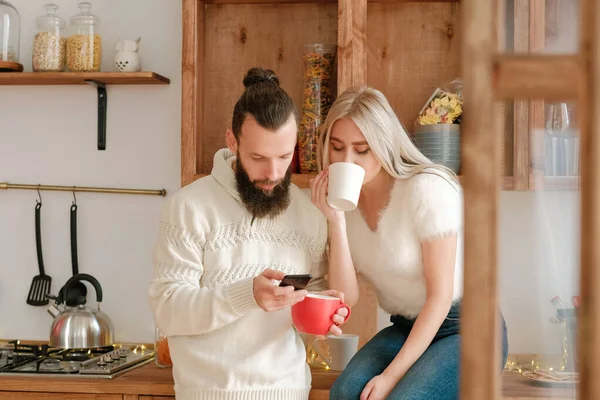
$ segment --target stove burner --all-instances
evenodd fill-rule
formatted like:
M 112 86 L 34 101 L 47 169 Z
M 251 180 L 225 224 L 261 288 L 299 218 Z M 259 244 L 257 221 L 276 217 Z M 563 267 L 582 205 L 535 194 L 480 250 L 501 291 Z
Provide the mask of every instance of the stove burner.
M 58 376 L 67 376 L 113 378 L 133 368 L 149 363 L 154 355 L 154 351 L 142 345 L 126 344 L 88 349 L 71 349 L 53 348 L 47 345 L 38 345 L 22 344 L 18 341 L 10 341 L 10 347 L 0 348 L 0 373 L 33 374 L 54 374 Z
M 42 361 L 38 368 L 39 371 L 39 367 L 43 366 L 44 369 L 49 370 L 54 370 L 63 369 L 60 365 L 60 360 L 51 358 L 47 358 Z

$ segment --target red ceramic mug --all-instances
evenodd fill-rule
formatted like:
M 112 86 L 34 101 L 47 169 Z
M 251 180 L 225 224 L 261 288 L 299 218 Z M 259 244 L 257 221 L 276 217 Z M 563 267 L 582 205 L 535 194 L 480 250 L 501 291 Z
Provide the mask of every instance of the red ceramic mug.
M 344 307 L 348 308 L 348 314 L 343 322 L 345 322 L 349 319 L 351 312 L 350 307 L 344 303 L 337 297 L 330 296 L 313 293 L 309 293 L 304 300 L 292 306 L 292 320 L 297 330 L 303 333 L 318 335 L 324 335 L 328 334 L 330 327 L 334 322 L 332 318 L 336 313 L 339 308 Z

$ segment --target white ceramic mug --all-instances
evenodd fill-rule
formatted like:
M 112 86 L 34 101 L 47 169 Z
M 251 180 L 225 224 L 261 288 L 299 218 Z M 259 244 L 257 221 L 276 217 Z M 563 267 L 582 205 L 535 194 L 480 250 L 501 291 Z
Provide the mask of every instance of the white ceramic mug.
M 349 211 L 354 210 L 357 206 L 363 181 L 364 180 L 365 170 L 357 164 L 346 162 L 338 162 L 329 165 L 329 174 L 328 195 L 327 200 L 329 205 L 334 208 L 343 211 Z
M 325 357 L 319 347 L 320 343 L 323 339 L 316 339 L 313 346 L 314 351 L 323 359 L 332 370 L 337 371 L 343 371 L 358 350 L 358 345 L 359 339 L 358 335 L 348 334 L 343 334 L 340 336 L 328 335 L 325 341 L 327 343 L 329 350 L 329 357 Z

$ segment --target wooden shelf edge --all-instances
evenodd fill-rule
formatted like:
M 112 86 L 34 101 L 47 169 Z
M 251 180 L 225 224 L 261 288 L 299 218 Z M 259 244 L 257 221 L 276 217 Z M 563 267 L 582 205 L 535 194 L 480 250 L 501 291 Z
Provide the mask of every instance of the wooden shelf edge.
M 308 174 L 293 174 L 292 177 L 292 182 L 301 188 L 309 188 L 310 186 L 309 182 L 311 178 L 312 178 L 316 175 Z M 195 180 L 199 179 L 208 175 L 210 174 L 195 174 L 194 179 Z
M 571 177 L 569 176 L 558 176 L 554 177 L 544 177 L 543 182 L 542 191 L 576 191 L 580 190 L 580 176 L 575 176 Z
M 310 180 L 316 176 L 316 174 L 293 174 L 292 178 L 292 182 L 301 188 L 310 188 Z
M 275 4 L 290 4 L 311 3 L 315 4 L 330 3 L 337 3 L 338 0 L 204 0 L 204 4 Z M 461 0 L 368 0 L 368 3 L 411 3 L 415 2 L 426 3 L 459 3 Z
M 503 182 L 501 190 L 506 191 L 510 191 L 514 190 L 515 185 L 514 184 L 514 177 L 510 176 L 504 176 L 503 178 Z
M 292 182 L 301 188 L 310 188 L 310 179 L 316 175 L 310 174 L 293 174 L 292 178 Z M 511 176 L 505 176 L 503 179 L 502 190 L 514 190 L 514 178 Z M 208 175 L 209 174 L 195 174 L 194 179 L 195 180 L 199 179 Z M 462 184 L 463 180 L 463 176 L 459 176 L 459 180 Z
M 133 72 L 113 72 L 8 72 L 0 73 L 0 85 L 69 85 L 84 84 L 91 80 L 105 84 L 116 85 L 145 85 L 149 84 L 164 85 L 170 84 L 170 79 L 161 75 L 151 71 Z
M 578 78 L 582 64 L 578 55 L 544 55 L 514 54 L 512 55 L 500 55 L 495 58 L 493 68 L 494 76 L 495 96 L 499 100 L 542 98 L 546 100 L 551 99 L 558 99 L 562 101 L 570 99 L 577 99 L 579 92 Z

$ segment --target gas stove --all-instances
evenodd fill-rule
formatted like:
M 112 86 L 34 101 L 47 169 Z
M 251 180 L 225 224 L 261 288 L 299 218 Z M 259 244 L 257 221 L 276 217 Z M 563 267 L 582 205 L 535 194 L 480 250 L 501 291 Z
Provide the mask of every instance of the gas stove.
M 9 374 L 13 376 L 49 375 L 60 377 L 100 378 L 111 379 L 133 369 L 151 362 L 155 352 L 143 345 L 129 344 L 117 344 L 105 347 L 90 349 L 68 349 L 52 348 L 47 345 L 36 345 L 22 344 L 18 341 L 11 341 L 0 347 L 0 378 Z

